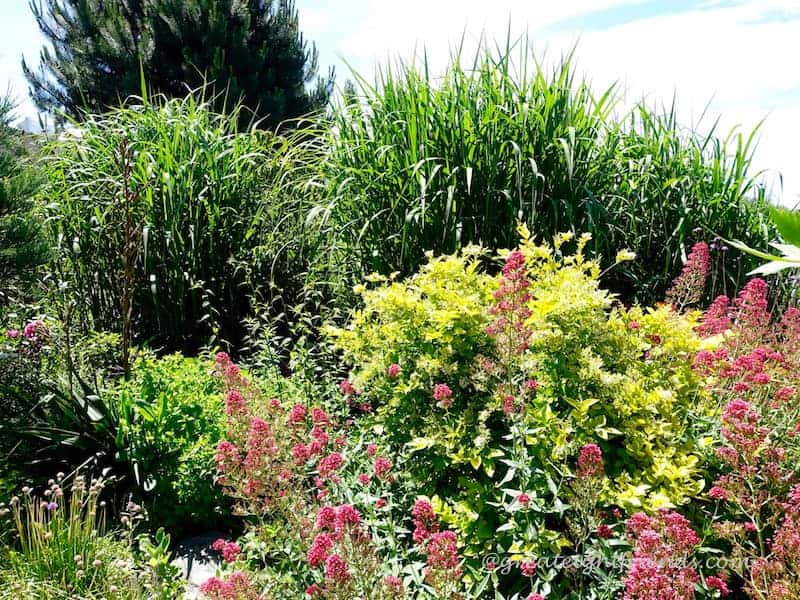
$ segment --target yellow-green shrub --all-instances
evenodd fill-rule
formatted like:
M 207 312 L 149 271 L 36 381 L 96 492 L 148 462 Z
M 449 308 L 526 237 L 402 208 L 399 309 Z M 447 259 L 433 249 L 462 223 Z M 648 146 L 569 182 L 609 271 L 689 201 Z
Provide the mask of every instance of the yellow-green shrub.
M 520 540 L 509 507 L 516 489 L 527 491 L 542 514 L 559 511 L 559 482 L 569 477 L 573 458 L 582 444 L 593 442 L 602 446 L 608 477 L 603 494 L 609 505 L 655 508 L 684 502 L 701 491 L 704 482 L 697 455 L 704 443 L 689 426 L 694 415 L 707 409 L 701 380 L 691 369 L 691 359 L 704 343 L 694 332 L 694 316 L 681 316 L 665 306 L 651 308 L 623 307 L 607 292 L 599 288 L 599 264 L 582 256 L 588 235 L 578 240 L 575 254 L 563 252 L 572 236 L 559 235 L 552 246 L 533 244 L 523 228 L 520 248 L 527 268 L 526 349 L 514 354 L 499 350 L 487 329 L 497 317 L 495 292 L 504 286 L 503 273 L 492 275 L 481 271 L 480 250 L 471 248 L 459 255 L 434 258 L 407 281 L 373 280 L 378 286 L 359 290 L 364 303 L 347 328 L 328 331 L 353 368 L 351 382 L 360 392 L 359 402 L 374 406 L 373 426 L 415 455 L 408 463 L 423 492 L 438 496 L 444 519 L 459 527 L 477 551 L 489 544 L 518 548 L 557 548 L 570 542 L 542 520 Z M 536 380 L 539 391 L 524 397 L 517 430 L 502 409 L 504 395 L 525 380 Z M 435 384 L 446 383 L 452 391 L 452 405 L 443 409 L 432 396 Z M 400 374 L 391 378 L 387 368 L 394 363 L 400 366 Z M 513 441 L 520 431 L 524 448 Z
M 682 502 L 703 489 L 694 452 L 699 441 L 689 438 L 685 430 L 689 413 L 704 407 L 702 382 L 691 368 L 693 355 L 701 348 L 702 341 L 694 332 L 694 316 L 679 315 L 667 306 L 648 308 L 620 306 L 598 283 L 599 269 L 596 262 L 584 259 L 580 251 L 587 238 L 578 241 L 579 251 L 570 257 L 561 253 L 563 238 L 557 238 L 553 248 L 532 244 L 524 230 L 521 250 L 526 257 L 531 279 L 531 316 L 526 324 L 533 332 L 528 352 L 531 374 L 537 377 L 553 411 L 563 417 L 562 430 L 550 439 L 555 455 L 563 459 L 576 447 L 568 442 L 600 441 L 611 463 L 606 465 L 613 482 L 612 496 L 618 504 L 638 506 L 642 501 L 654 507 Z
M 433 258 L 414 276 L 400 283 L 376 275 L 369 279 L 378 286 L 371 289 L 361 285 L 355 290 L 362 296 L 364 307 L 356 312 L 347 328 L 328 330 L 348 362 L 359 367 L 353 372 L 355 387 L 364 390 L 367 398 L 376 400 L 378 417 L 392 441 L 404 443 L 438 426 L 429 420 L 436 415 L 430 409 L 431 399 L 430 390 L 437 381 L 461 382 L 470 379 L 475 357 L 490 350 L 493 344 L 484 332 L 488 322 L 487 308 L 491 301 L 491 293 L 496 283 L 493 278 L 480 270 L 480 249 L 471 246 L 458 255 Z M 387 367 L 394 363 L 402 365 L 404 374 L 395 381 L 389 381 Z

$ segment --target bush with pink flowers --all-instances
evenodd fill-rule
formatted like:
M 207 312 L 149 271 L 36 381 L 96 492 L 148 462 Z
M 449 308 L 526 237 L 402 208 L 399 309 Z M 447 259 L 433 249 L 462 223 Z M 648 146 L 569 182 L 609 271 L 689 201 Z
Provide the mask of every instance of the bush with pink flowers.
M 434 257 L 418 274 L 403 281 L 374 277 L 359 290 L 364 302 L 346 325 L 327 328 L 315 356 L 327 356 L 327 362 L 305 364 L 310 355 L 296 354 L 279 377 L 276 370 L 242 366 L 222 351 L 209 366 L 197 360 L 183 391 L 205 386 L 214 399 L 190 415 L 168 402 L 179 390 L 161 390 L 161 416 L 184 427 L 162 429 L 169 435 L 140 438 L 133 446 L 153 452 L 181 437 L 193 449 L 193 424 L 209 419 L 198 442 L 206 453 L 187 456 L 187 478 L 204 459 L 211 467 L 216 488 L 230 504 L 238 524 L 210 546 L 221 568 L 198 589 L 206 600 L 267 600 L 286 598 L 333 600 L 713 600 L 724 597 L 781 600 L 798 598 L 800 586 L 800 310 L 770 308 L 768 283 L 754 278 L 733 298 L 719 297 L 702 310 L 710 270 L 708 246 L 696 243 L 665 302 L 655 307 L 624 306 L 599 286 L 599 263 L 584 256 L 590 238 L 559 235 L 549 244 L 534 244 L 524 227 L 519 248 L 492 256 L 475 247 L 453 256 Z M 202 479 L 163 478 L 186 491 L 175 509 L 214 509 Z M 119 392 L 147 386 L 149 367 L 115 388 Z M 44 334 L 43 325 L 6 336 L 18 345 Z M 158 358 L 162 366 L 185 358 Z
M 472 248 L 461 255 L 436 258 L 406 282 L 386 281 L 361 290 L 364 306 L 347 326 L 329 331 L 352 368 L 345 400 L 366 412 L 364 420 L 384 432 L 399 453 L 408 455 L 409 477 L 433 500 L 444 521 L 461 534 L 465 557 L 475 567 L 488 552 L 518 558 L 580 546 L 596 536 L 583 533 L 575 539 L 567 523 L 582 521 L 581 531 L 593 531 L 602 523 L 595 517 L 570 515 L 573 480 L 583 475 L 574 462 L 582 446 L 590 444 L 605 456 L 605 477 L 595 479 L 595 504 L 630 511 L 680 506 L 701 492 L 705 478 L 700 462 L 704 441 L 692 423 L 713 413 L 714 403 L 690 361 L 704 342 L 694 331 L 695 316 L 682 315 L 667 306 L 651 309 L 622 307 L 598 285 L 599 265 L 583 255 L 589 236 L 575 240 L 569 235 L 558 236 L 550 245 L 535 245 L 523 229 L 521 248 L 501 255 L 497 274 L 481 266 L 495 261 Z M 523 493 L 528 500 L 524 507 L 515 499 Z

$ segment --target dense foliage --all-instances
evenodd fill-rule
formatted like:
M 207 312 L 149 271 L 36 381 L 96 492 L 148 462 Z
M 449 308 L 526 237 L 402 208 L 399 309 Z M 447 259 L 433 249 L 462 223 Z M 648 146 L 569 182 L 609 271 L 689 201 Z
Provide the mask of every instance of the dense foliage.
M 0 349 L 7 357 L 0 370 L 0 396 L 5 417 L 0 427 L 2 456 L 12 464 L 39 472 L 42 465 L 63 470 L 101 468 L 115 475 L 115 493 L 132 493 L 146 505 L 149 526 L 165 526 L 175 533 L 200 527 L 225 524 L 227 517 L 226 503 L 214 486 L 213 453 L 222 432 L 222 399 L 219 386 L 205 361 L 171 354 L 160 358 L 144 352 L 134 364 L 129 380 L 120 379 L 107 363 L 116 364 L 118 337 L 111 335 L 81 339 L 82 351 L 73 355 L 71 372 L 62 361 L 65 343 L 62 325 L 53 319 L 34 320 L 19 329 L 8 329 L 0 342 Z M 99 376 L 95 381 L 83 379 L 88 371 Z
M 14 103 L 8 95 L 0 99 L 0 306 L 6 304 L 18 289 L 20 283 L 30 284 L 35 278 L 37 267 L 44 263 L 50 250 L 42 233 L 42 223 L 34 202 L 34 196 L 41 183 L 41 178 L 29 164 L 28 152 L 23 134 L 12 126 L 14 118 Z
M 588 250 L 610 262 L 619 248 L 634 248 L 639 258 L 603 278 L 609 289 L 648 304 L 661 299 L 700 227 L 704 236 L 736 237 L 763 248 L 769 240 L 769 223 L 765 216 L 766 194 L 751 166 L 754 137 L 732 133 L 721 138 L 713 126 L 703 133 L 689 132 L 677 121 L 675 107 L 655 111 L 643 102 L 623 113 L 618 89 L 592 90 L 586 80 L 579 79 L 569 57 L 550 70 L 538 63 L 525 42 L 499 49 L 482 48 L 472 60 L 456 53 L 441 78 L 424 63 L 399 63 L 381 70 L 374 83 L 356 76 L 356 88 L 333 110 L 333 128 L 324 123 L 327 154 L 319 181 L 326 193 L 316 216 L 330 231 L 332 248 L 348 247 L 351 254 L 342 258 L 344 272 L 356 271 L 356 280 L 371 272 L 411 274 L 424 260 L 424 252 L 448 253 L 473 242 L 493 249 L 513 247 L 517 221 L 525 222 L 534 234 L 548 239 L 560 231 L 591 232 Z M 740 285 L 749 266 L 724 253 L 714 264 L 718 289 Z
M 324 107 L 332 91 L 333 73 L 324 78 L 317 78 L 317 51 L 313 44 L 309 47 L 299 28 L 298 13 L 292 0 L 238 2 L 230 0 L 153 1 L 93 0 L 49 0 L 43 4 L 32 1 L 30 5 L 41 31 L 52 46 L 41 51 L 39 69 L 28 68 L 23 59 L 23 68 L 33 91 L 33 98 L 39 108 L 50 112 L 62 111 L 74 118 L 84 118 L 87 112 L 104 112 L 132 94 L 140 93 L 142 76 L 154 90 L 170 97 L 183 97 L 188 89 L 195 89 L 210 83 L 217 109 L 230 108 L 240 101 L 252 109 L 253 116 L 271 128 L 282 122 Z
M 683 503 L 703 489 L 697 454 L 703 445 L 691 423 L 712 409 L 689 360 L 702 344 L 692 330 L 693 323 L 665 307 L 649 310 L 621 308 L 598 284 L 599 266 L 582 255 L 590 237 L 578 239 L 577 254 L 566 254 L 567 236 L 559 236 L 554 247 L 533 245 L 524 234 L 522 249 L 510 254 L 500 276 L 479 274 L 475 256 L 436 258 L 412 278 L 361 292 L 364 305 L 348 328 L 332 331 L 347 361 L 356 366 L 351 379 L 359 402 L 375 408 L 375 423 L 394 444 L 406 444 L 416 455 L 408 470 L 421 493 L 446 499 L 453 524 L 461 527 L 475 557 L 510 544 L 531 551 L 553 550 L 570 541 L 548 530 L 544 520 L 518 540 L 512 519 L 497 508 L 514 499 L 498 483 L 546 503 L 552 501 L 552 486 L 582 444 L 597 443 L 603 448 L 609 480 L 604 498 L 622 508 L 661 508 Z
M 365 304 L 348 327 L 329 331 L 355 369 L 339 386 L 343 402 L 300 403 L 267 397 L 224 353 L 217 356 L 217 370 L 226 385 L 227 437 L 216 450 L 219 482 L 248 518 L 249 530 L 238 542 L 219 540 L 215 547 L 230 565 L 226 576 L 210 579 L 201 590 L 213 599 L 309 594 L 320 598 L 623 598 L 627 600 L 717 598 L 739 588 L 751 598 L 790 597 L 796 585 L 790 541 L 795 530 L 796 410 L 788 408 L 796 394 L 796 309 L 774 323 L 767 311 L 765 282 L 753 279 L 732 303 L 722 296 L 704 313 L 676 310 L 696 302 L 707 286 L 709 252 L 706 244 L 696 243 L 669 295 L 673 302 L 649 309 L 623 307 L 598 286 L 599 266 L 582 255 L 590 237 L 557 236 L 552 245 L 534 244 L 524 229 L 520 249 L 503 253 L 503 267 L 496 276 L 481 272 L 477 247 L 458 255 L 434 258 L 406 282 L 372 278 L 373 289 L 360 289 Z M 619 263 L 632 258 L 627 250 L 617 256 Z
M 107 402 L 119 416 L 118 444 L 120 448 L 120 459 L 124 460 L 136 485 L 137 495 L 146 506 L 151 526 L 164 526 L 176 533 L 183 528 L 210 527 L 225 520 L 220 508 L 225 504 L 214 486 L 214 450 L 222 434 L 222 396 L 217 383 L 211 376 L 208 365 L 204 361 L 173 355 L 157 359 L 146 356 L 135 366 L 130 380 L 121 382 L 108 392 Z

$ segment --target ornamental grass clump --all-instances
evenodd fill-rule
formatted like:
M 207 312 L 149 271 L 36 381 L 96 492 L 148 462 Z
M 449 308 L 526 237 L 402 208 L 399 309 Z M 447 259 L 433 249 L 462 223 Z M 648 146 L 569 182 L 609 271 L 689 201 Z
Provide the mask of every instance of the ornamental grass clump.
M 78 474 L 68 483 L 61 473 L 39 493 L 29 487 L 23 488 L 21 495 L 12 497 L 7 507 L 0 508 L 0 518 L 10 517 L 12 536 L 9 546 L 2 549 L 3 565 L 0 569 L 0 581 L 5 591 L 16 591 L 26 597 L 49 599 L 65 598 L 115 598 L 135 600 L 154 598 L 166 600 L 182 592 L 183 584 L 177 580 L 176 568 L 169 566 L 168 537 L 159 532 L 156 546 L 146 536 L 136 539 L 134 533 L 136 524 L 142 517 L 142 508 L 132 502 L 121 515 L 122 533 L 116 534 L 106 520 L 107 504 L 101 497 L 107 482 L 99 478 L 90 480 Z M 134 551 L 135 545 L 148 555 L 144 560 Z
M 128 99 L 123 106 L 75 123 L 76 135 L 62 135 L 45 161 L 48 179 L 43 195 L 48 198 L 48 219 L 53 245 L 57 247 L 56 271 L 67 301 L 75 301 L 74 326 L 121 332 L 122 324 L 131 324 L 132 342 L 194 353 L 210 341 L 241 342 L 254 295 L 268 303 L 283 294 L 288 306 L 296 300 L 290 294 L 299 292 L 306 269 L 304 256 L 316 231 L 304 227 L 305 196 L 292 190 L 285 177 L 287 170 L 304 171 L 299 149 L 287 138 L 259 130 L 238 128 L 241 107 L 235 106 L 225 114 L 215 113 L 199 92 L 177 100 L 156 96 Z
M 502 40 L 497 44 L 482 38 L 474 55 L 467 56 L 463 45 L 457 48 L 443 71 L 435 72 L 425 59 L 394 62 L 379 70 L 373 82 L 355 73 L 353 90 L 333 106 L 332 121 L 318 124 L 322 135 L 309 142 L 326 155 L 308 188 L 321 191 L 320 203 L 308 217 L 327 232 L 328 250 L 318 260 L 337 274 L 326 280 L 346 290 L 370 272 L 412 274 L 426 262 L 425 251 L 449 255 L 470 244 L 480 244 L 493 251 L 516 245 L 516 225 L 520 220 L 545 240 L 565 231 L 592 233 L 589 249 L 610 264 L 619 248 L 635 248 L 638 259 L 603 274 L 604 287 L 648 305 L 661 300 L 700 231 L 765 247 L 774 229 L 767 213 L 768 193 L 752 163 L 756 132 L 721 132 L 715 123 L 679 123 L 677 106 L 653 107 L 643 100 L 623 109 L 624 91 L 615 86 L 595 90 L 577 68 L 572 53 L 552 62 L 536 57 L 529 39 Z M 755 260 L 721 252 L 711 265 L 718 290 L 739 286 Z

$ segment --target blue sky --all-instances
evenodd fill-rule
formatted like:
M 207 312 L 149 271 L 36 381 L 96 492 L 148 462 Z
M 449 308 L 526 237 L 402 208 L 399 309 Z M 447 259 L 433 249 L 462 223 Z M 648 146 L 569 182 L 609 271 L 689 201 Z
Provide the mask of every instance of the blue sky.
M 341 76 L 347 72 L 346 62 L 367 76 L 388 57 L 409 57 L 424 46 L 434 70 L 443 69 L 451 46 L 466 32 L 468 45 L 484 30 L 489 38 L 504 38 L 510 25 L 513 36 L 528 32 L 539 54 L 557 57 L 577 44 L 576 65 L 600 88 L 619 81 L 632 101 L 643 96 L 655 103 L 670 102 L 675 93 L 682 119 L 692 126 L 708 104 L 710 115 L 720 115 L 723 128 L 739 126 L 749 130 L 764 118 L 756 159 L 756 168 L 765 169 L 776 199 L 789 206 L 800 202 L 800 159 L 797 149 L 800 132 L 800 0 L 490 0 L 299 0 L 303 31 L 319 45 L 321 66 L 335 65 Z M 20 114 L 34 117 L 19 63 L 22 54 L 35 62 L 42 41 L 25 0 L 0 0 L 0 88 L 8 82 L 21 101 Z

